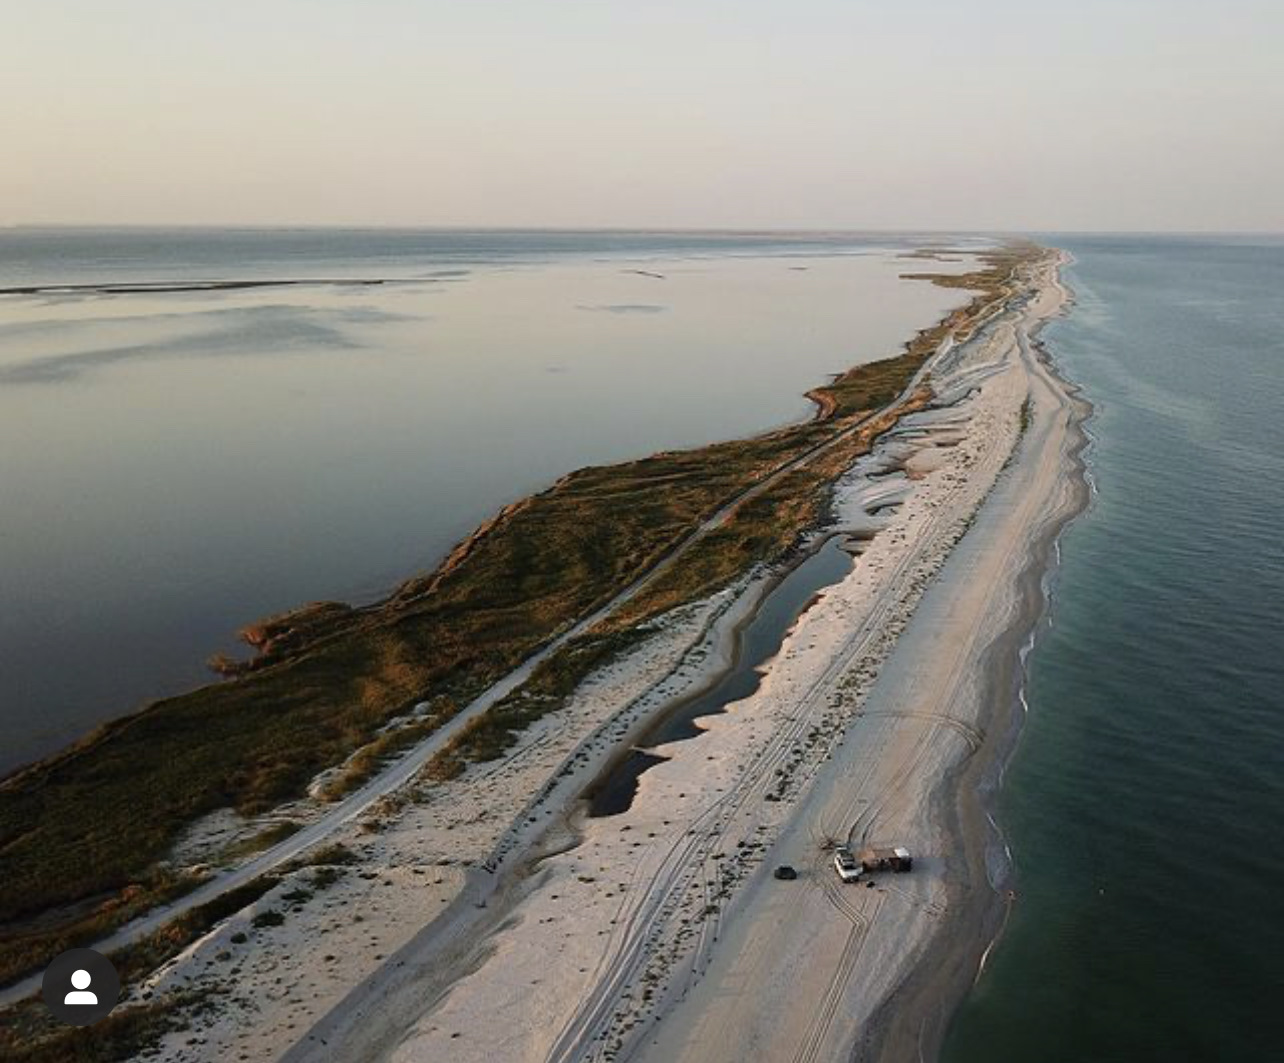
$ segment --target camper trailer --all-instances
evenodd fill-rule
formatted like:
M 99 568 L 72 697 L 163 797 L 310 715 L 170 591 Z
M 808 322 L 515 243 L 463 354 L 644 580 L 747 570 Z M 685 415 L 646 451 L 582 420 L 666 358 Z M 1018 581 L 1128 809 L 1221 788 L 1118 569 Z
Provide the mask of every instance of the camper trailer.
M 912 857 L 908 849 L 901 847 L 890 848 L 873 847 L 863 849 L 857 856 L 864 871 L 869 872 L 881 871 L 908 872 L 912 867 Z

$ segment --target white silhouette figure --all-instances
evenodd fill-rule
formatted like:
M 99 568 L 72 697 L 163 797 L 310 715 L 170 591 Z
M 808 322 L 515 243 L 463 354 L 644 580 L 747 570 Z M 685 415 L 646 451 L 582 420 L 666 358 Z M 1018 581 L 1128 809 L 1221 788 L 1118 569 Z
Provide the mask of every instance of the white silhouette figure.
M 85 970 L 77 970 L 71 976 L 71 982 L 76 990 L 68 993 L 64 999 L 64 1005 L 97 1005 L 98 999 L 94 993 L 86 991 L 92 980 L 90 973 Z

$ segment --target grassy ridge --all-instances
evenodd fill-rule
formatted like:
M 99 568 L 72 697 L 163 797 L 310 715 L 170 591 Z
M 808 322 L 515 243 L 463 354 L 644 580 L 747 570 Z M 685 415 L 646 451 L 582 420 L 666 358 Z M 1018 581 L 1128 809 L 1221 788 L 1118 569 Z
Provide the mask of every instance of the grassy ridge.
M 301 794 L 313 776 L 373 742 L 396 746 L 378 730 L 420 700 L 431 699 L 433 711 L 416 736 L 449 719 L 459 707 L 553 636 L 630 584 L 707 517 L 766 474 L 827 439 L 899 393 L 944 337 L 966 333 L 1007 292 L 1018 251 L 990 255 L 985 269 L 947 283 L 980 290 L 971 304 L 915 338 L 900 357 L 857 367 L 813 394 L 823 412 L 817 420 L 754 438 L 575 472 L 547 490 L 507 509 L 428 576 L 409 581 L 385 601 L 361 610 L 328 602 L 264 621 L 246 633 L 261 653 L 246 666 L 223 665 L 229 679 L 156 704 L 98 730 L 73 748 L 0 783 L 0 982 L 11 980 L 71 944 L 88 941 L 122 921 L 121 897 L 143 904 L 157 896 L 156 869 L 184 825 L 222 806 L 254 814 Z M 795 471 L 746 504 L 633 604 L 631 624 L 728 580 L 749 563 L 786 547 L 816 514 L 822 485 L 834 472 L 826 464 Z M 466 760 L 483 754 L 545 709 L 507 699 L 493 710 L 494 716 L 456 752 Z M 575 644 L 577 659 L 551 660 L 531 686 L 557 693 L 628 636 L 617 630 L 595 645 Z M 377 767 L 378 753 L 370 753 L 364 769 Z
M 779 436 L 717 447 L 707 465 L 686 454 L 662 455 L 613 470 L 585 469 L 513 512 L 451 570 L 434 579 L 406 587 L 381 607 L 330 614 L 305 640 L 280 641 L 246 674 L 154 705 L 99 732 L 77 748 L 15 778 L 0 788 L 0 909 L 9 925 L 0 929 L 0 978 L 13 975 L 36 956 L 23 945 L 30 935 L 14 920 L 103 895 L 107 899 L 88 913 L 69 912 L 58 945 L 92 939 L 117 921 L 114 898 L 123 891 L 153 895 L 153 887 L 139 878 L 166 853 L 183 823 L 228 804 L 252 814 L 300 793 L 314 775 L 374 738 L 379 727 L 426 695 L 447 705 L 434 719 L 438 724 L 493 679 L 514 667 L 543 642 L 628 583 L 731 494 L 793 453 L 802 442 Z M 52 947 L 48 926 L 39 925 L 35 937 Z
M 562 707 L 584 679 L 640 638 L 648 621 L 685 602 L 696 600 L 721 589 L 756 563 L 778 561 L 819 518 L 833 480 L 859 456 L 868 452 L 874 439 L 897 421 L 896 415 L 872 417 L 858 431 L 814 461 L 787 474 L 769 488 L 738 506 L 725 524 L 711 531 L 681 559 L 617 612 L 564 647 L 539 667 L 529 681 L 465 727 L 431 763 L 427 771 L 433 779 L 458 777 L 470 762 L 493 760 L 503 755 L 527 725 Z M 928 399 L 926 390 L 911 398 L 901 413 L 920 408 Z

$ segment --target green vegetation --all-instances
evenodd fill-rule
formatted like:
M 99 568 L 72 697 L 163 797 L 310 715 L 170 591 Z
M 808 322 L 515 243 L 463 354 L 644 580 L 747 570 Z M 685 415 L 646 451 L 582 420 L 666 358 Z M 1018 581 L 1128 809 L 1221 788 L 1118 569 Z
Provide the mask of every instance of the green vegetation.
M 131 945 L 113 952 L 111 957 L 124 985 L 141 979 L 177 954 L 220 922 L 262 897 L 279 883 L 280 876 L 271 874 L 259 877 L 179 916 L 160 929 Z
M 644 574 L 706 519 L 784 465 L 830 442 L 829 450 L 742 503 L 729 521 L 704 539 L 633 602 L 619 620 L 564 647 L 527 684 L 470 726 L 432 769 L 438 779 L 458 773 L 466 761 L 498 756 L 518 730 L 558 706 L 577 681 L 636 637 L 636 624 L 732 579 L 751 562 L 779 556 L 821 511 L 825 486 L 878 427 L 861 419 L 897 396 L 946 336 L 965 337 L 1014 287 L 1015 269 L 1029 252 L 1013 248 L 988 255 L 985 268 L 963 277 L 920 275 L 937 283 L 979 291 L 971 303 L 915 337 L 900 356 L 857 367 L 811 395 L 820 408 L 815 420 L 760 436 L 574 472 L 546 490 L 508 508 L 463 543 L 433 573 L 409 581 L 381 603 L 362 608 L 324 602 L 266 620 L 243 632 L 259 654 L 249 662 L 218 661 L 225 680 L 161 702 L 99 729 L 75 746 L 0 783 L 0 983 L 12 980 L 68 947 L 90 941 L 192 882 L 158 869 L 182 828 L 204 814 L 226 806 L 254 816 L 300 795 L 319 772 L 346 762 L 329 791 L 333 797 L 361 784 L 389 756 L 439 727 L 497 678 Z
M 301 829 L 302 824 L 294 821 L 286 820 L 274 824 L 248 838 L 229 846 L 220 853 L 220 858 L 223 862 L 232 863 L 265 850 L 289 837 Z
M 360 858 L 348 847 L 340 843 L 331 843 L 307 852 L 304 856 L 289 862 L 282 867 L 283 872 L 291 872 L 304 867 L 318 867 L 319 873 L 327 869 L 355 864 Z
M 568 644 L 540 666 L 529 681 L 465 727 L 429 765 L 428 778 L 440 780 L 458 777 L 469 763 L 499 759 L 528 724 L 563 707 L 582 681 L 644 636 L 646 622 L 680 604 L 701 598 L 725 586 L 755 563 L 776 561 L 794 546 L 804 531 L 817 523 L 832 480 L 860 454 L 867 451 L 873 438 L 895 421 L 895 417 L 872 419 L 815 462 L 791 471 L 766 490 L 739 505 L 725 524 L 713 530 L 680 560 L 611 617 Z M 918 407 L 926 396 L 920 396 L 906 405 L 906 410 Z
M 364 745 L 346 761 L 341 770 L 320 788 L 325 800 L 336 801 L 358 789 L 384 765 L 434 731 L 444 722 L 455 715 L 459 708 L 451 698 L 436 699 L 436 707 L 422 716 L 417 716 L 401 723 L 390 725 L 371 741 Z
M 15 981 L 29 971 L 43 967 L 51 958 L 68 949 L 88 945 L 159 904 L 174 900 L 199 885 L 202 880 L 197 876 L 178 875 L 168 868 L 161 867 L 146 870 L 126 887 L 113 893 L 91 897 L 77 904 L 34 918 L 14 921 L 0 929 L 0 985 Z
M 38 999 L 32 998 L 6 1010 L 0 1029 L 0 1058 L 31 1063 L 59 1063 L 63 1061 L 103 1063 L 135 1059 L 168 1031 L 186 1028 L 183 1013 L 206 1002 L 205 994 L 186 992 L 118 1008 L 90 1029 L 69 1028 L 58 1021 Z M 320 889 L 334 882 L 343 872 L 341 865 L 355 862 L 356 856 L 343 845 L 329 845 L 293 862 L 279 873 L 266 874 L 180 916 L 137 943 L 110 954 L 124 986 L 138 982 L 225 919 L 249 905 L 277 886 L 286 873 L 313 866 L 312 887 Z M 282 914 L 271 909 L 252 919 L 255 928 L 278 926 L 285 920 Z M 282 895 L 284 902 L 303 903 L 313 895 L 306 887 L 298 887 Z M 231 944 L 246 944 L 248 936 L 239 931 L 230 937 Z
M 804 466 L 792 470 L 769 487 L 738 506 L 728 521 L 705 536 L 682 558 L 603 624 L 608 629 L 641 623 L 683 603 L 707 596 L 729 583 L 755 563 L 772 562 L 782 557 L 809 527 L 815 526 L 827 501 L 829 484 L 861 454 L 868 452 L 874 439 L 893 424 L 896 417 L 882 415 L 861 421 L 859 429 L 840 440 L 837 445 Z M 927 396 L 921 394 L 908 401 L 902 413 L 918 408 Z M 886 363 L 875 363 L 870 368 L 875 379 L 883 373 Z M 912 371 L 905 373 L 905 384 L 912 376 Z
M 153 1044 L 168 1031 L 186 1028 L 181 1010 L 200 1003 L 199 995 L 188 993 L 142 1004 L 118 1008 L 105 1018 L 86 1028 L 69 1027 L 57 1019 L 41 1001 L 28 1001 L 6 1011 L 4 1024 L 0 1024 L 0 1057 L 9 1063 L 118 1063 L 139 1058 L 140 1051 Z
M 644 634 L 637 626 L 613 632 L 598 629 L 575 638 L 537 668 L 528 682 L 501 700 L 488 711 L 470 722 L 426 768 L 427 777 L 438 782 L 459 776 L 467 763 L 494 760 L 503 755 L 518 734 L 534 721 L 561 708 L 584 677 L 607 664 Z

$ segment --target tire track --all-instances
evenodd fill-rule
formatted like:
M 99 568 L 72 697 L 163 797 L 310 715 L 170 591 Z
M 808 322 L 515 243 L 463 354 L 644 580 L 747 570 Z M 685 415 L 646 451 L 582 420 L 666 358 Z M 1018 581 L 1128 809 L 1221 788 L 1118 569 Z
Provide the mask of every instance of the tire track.
M 919 535 L 924 546 L 900 559 L 883 579 L 900 593 L 879 595 L 857 628 L 800 697 L 798 709 L 746 766 L 733 789 L 712 803 L 689 830 L 698 831 L 699 845 L 686 844 L 671 851 L 662 867 L 671 868 L 696 852 L 701 864 L 682 875 L 666 870 L 656 875 L 652 891 L 660 901 L 647 906 L 649 934 L 641 935 L 632 932 L 636 919 L 625 930 L 626 941 L 616 948 L 594 991 L 565 1023 L 547 1058 L 548 1063 L 568 1063 L 577 1058 L 600 1059 L 606 1032 L 623 991 L 649 957 L 646 947 L 664 937 L 656 923 L 673 918 L 681 909 L 681 899 L 699 874 L 707 912 L 712 902 L 708 892 L 708 854 L 732 818 L 754 798 L 759 800 L 775 779 L 774 770 L 786 763 L 826 708 L 836 685 L 856 661 L 877 650 L 879 641 L 887 638 L 888 618 L 922 590 L 914 577 L 924 555 L 930 553 L 947 531 L 939 511 L 932 511 Z M 711 912 L 703 920 L 688 969 L 687 980 L 695 980 L 709 963 L 712 942 L 716 939 L 721 916 Z M 859 910 L 827 888 L 828 897 L 853 921 L 862 921 L 847 952 L 859 951 L 859 943 L 869 924 Z M 922 740 L 911 765 L 901 765 L 900 786 L 922 759 Z M 886 796 L 865 814 L 881 810 L 890 798 Z M 850 976 L 850 961 L 844 961 L 843 985 Z M 808 778 L 818 770 L 824 756 L 817 757 Z M 957 486 L 948 493 L 952 499 L 962 488 Z

